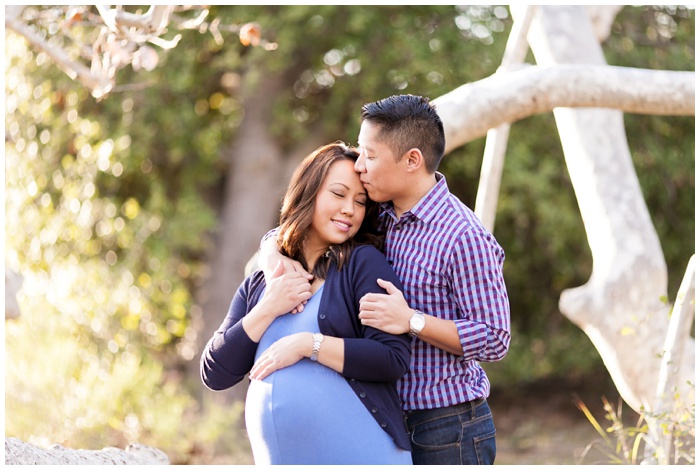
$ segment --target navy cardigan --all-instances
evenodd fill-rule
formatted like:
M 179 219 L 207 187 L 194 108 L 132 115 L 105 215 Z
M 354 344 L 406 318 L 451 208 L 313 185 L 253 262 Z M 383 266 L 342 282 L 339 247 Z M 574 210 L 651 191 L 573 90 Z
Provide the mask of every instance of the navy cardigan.
M 377 284 L 377 277 L 390 281 L 399 289 L 403 290 L 402 284 L 380 251 L 368 244 L 354 249 L 347 264 L 339 271 L 334 263 L 328 270 L 319 307 L 318 324 L 322 334 L 344 339 L 344 363 L 342 375 L 377 422 L 393 439 L 400 448 L 407 450 L 411 449 L 398 395 L 396 391 L 396 381 L 408 371 L 410 356 L 410 338 L 406 335 L 392 335 L 371 327 L 362 326 L 358 317 L 360 298 L 367 293 L 386 293 Z M 241 320 L 257 303 L 265 286 L 263 271 L 256 271 L 243 281 L 232 301 L 227 315 L 222 324 L 207 344 L 202 354 L 200 367 L 202 380 L 210 390 L 223 390 L 231 387 L 247 376 L 253 365 L 258 343 L 252 341 L 243 329 Z

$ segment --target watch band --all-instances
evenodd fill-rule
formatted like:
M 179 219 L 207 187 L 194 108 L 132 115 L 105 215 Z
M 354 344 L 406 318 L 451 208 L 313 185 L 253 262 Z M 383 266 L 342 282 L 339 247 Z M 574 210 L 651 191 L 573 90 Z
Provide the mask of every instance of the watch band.
M 313 336 L 313 340 L 312 353 L 310 357 L 310 360 L 316 362 L 318 358 L 318 355 L 320 351 L 321 344 L 324 340 L 324 336 L 320 333 L 314 333 Z

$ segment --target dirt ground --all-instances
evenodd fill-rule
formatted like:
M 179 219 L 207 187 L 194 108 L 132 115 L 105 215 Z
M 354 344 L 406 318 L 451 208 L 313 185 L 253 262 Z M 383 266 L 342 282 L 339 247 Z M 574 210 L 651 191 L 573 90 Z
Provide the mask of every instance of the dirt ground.
M 600 440 L 600 436 L 581 410 L 574 404 L 577 398 L 581 399 L 602 426 L 606 428 L 612 423 L 606 419 L 602 401 L 603 397 L 617 407 L 619 396 L 610 378 L 603 372 L 579 380 L 563 381 L 546 381 L 508 390 L 493 390 L 489 399 L 497 431 L 497 450 L 496 465 L 536 465 L 611 464 L 609 460 L 595 447 L 586 454 L 585 459 L 580 458 L 589 444 Z M 631 426 L 637 423 L 639 415 L 623 404 L 622 417 L 625 424 Z

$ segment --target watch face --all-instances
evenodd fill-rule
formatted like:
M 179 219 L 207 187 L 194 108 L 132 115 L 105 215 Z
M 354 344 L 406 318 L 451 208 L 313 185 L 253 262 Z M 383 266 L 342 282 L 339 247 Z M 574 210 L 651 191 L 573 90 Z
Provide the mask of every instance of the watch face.
M 424 324 L 424 319 L 422 316 L 418 315 L 414 315 L 411 319 L 410 323 L 412 328 L 417 329 L 421 329 Z

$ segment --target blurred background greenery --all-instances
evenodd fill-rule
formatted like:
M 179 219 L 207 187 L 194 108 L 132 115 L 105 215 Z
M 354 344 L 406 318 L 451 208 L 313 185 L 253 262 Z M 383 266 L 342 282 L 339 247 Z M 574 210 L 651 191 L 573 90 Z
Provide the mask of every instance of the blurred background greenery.
M 97 449 L 136 441 L 165 450 L 174 463 L 251 463 L 239 401 L 217 400 L 191 371 L 198 360 L 201 326 L 194 320 L 202 309 L 196 295 L 208 278 L 212 243 L 220 218 L 229 161 L 224 156 L 235 142 L 246 111 L 243 103 L 255 99 L 265 76 L 274 75 L 284 83 L 276 95 L 269 128 L 279 148 L 290 149 L 305 141 L 320 144 L 339 139 L 355 144 L 361 104 L 401 92 L 436 98 L 462 84 L 491 76 L 499 66 L 512 21 L 506 6 L 212 6 L 211 15 L 227 25 L 258 21 L 265 36 L 279 45 L 277 51 L 243 47 L 236 34 L 223 32 L 224 44 L 196 31 L 185 32 L 177 48 L 161 55 L 161 64 L 153 71 L 125 69 L 118 74 L 118 88 L 100 102 L 17 36 L 6 31 L 5 264 L 25 278 L 18 297 L 23 315 L 5 323 L 5 434 L 38 444 Z M 581 378 L 605 368 L 586 335 L 557 311 L 560 291 L 586 283 L 591 271 L 591 256 L 552 115 L 526 118 L 511 127 L 494 233 L 506 250 L 505 274 L 512 308 L 513 341 L 507 358 L 499 363 L 485 365 L 495 390 L 556 378 Z M 625 121 L 632 157 L 669 269 L 669 296 L 674 297 L 694 247 L 694 182 L 695 118 L 625 115 Z M 671 70 L 695 70 L 695 9 L 668 6 L 627 6 L 618 14 L 610 37 L 602 46 L 610 65 Z M 470 208 L 474 205 L 485 139 L 476 140 L 450 153 L 441 166 L 450 187 Z M 243 272 L 233 274 L 231 296 Z

